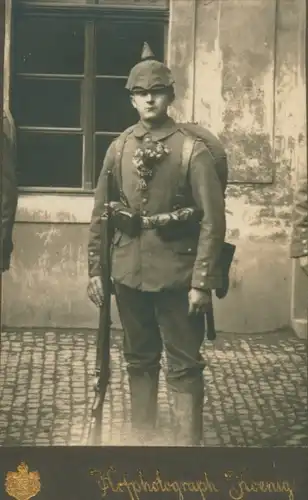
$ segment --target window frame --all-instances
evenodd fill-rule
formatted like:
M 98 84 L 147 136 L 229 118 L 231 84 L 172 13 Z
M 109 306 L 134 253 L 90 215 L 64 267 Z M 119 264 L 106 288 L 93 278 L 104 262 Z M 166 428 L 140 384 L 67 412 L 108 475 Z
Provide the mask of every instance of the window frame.
M 22 186 L 18 189 L 21 193 L 72 194 L 78 194 L 82 195 L 93 194 L 95 187 L 95 137 L 101 135 L 117 137 L 119 133 L 95 130 L 95 84 L 97 79 L 110 78 L 118 78 L 113 75 L 96 75 L 95 66 L 96 55 L 95 50 L 95 30 L 96 22 L 100 20 L 112 20 L 127 23 L 139 21 L 157 22 L 164 25 L 164 60 L 167 56 L 167 43 L 169 8 L 142 7 L 132 6 L 126 8 L 114 6 L 95 5 L 95 0 L 86 0 L 90 3 L 85 4 L 53 3 L 48 4 L 37 2 L 33 3 L 26 0 L 13 11 L 13 31 L 16 18 L 32 17 L 47 17 L 54 18 L 58 16 L 62 19 L 69 18 L 82 19 L 85 24 L 84 73 L 79 75 L 65 74 L 60 74 L 11 73 L 13 79 L 22 76 L 26 78 L 36 77 L 40 79 L 50 79 L 54 78 L 63 79 L 79 79 L 82 83 L 80 102 L 80 127 L 76 128 L 46 127 L 37 127 L 21 126 L 16 129 L 38 132 L 55 133 L 59 132 L 64 133 L 83 134 L 82 181 L 81 188 L 72 187 Z M 128 75 L 122 75 L 121 80 Z M 12 97 L 10 94 L 10 102 Z

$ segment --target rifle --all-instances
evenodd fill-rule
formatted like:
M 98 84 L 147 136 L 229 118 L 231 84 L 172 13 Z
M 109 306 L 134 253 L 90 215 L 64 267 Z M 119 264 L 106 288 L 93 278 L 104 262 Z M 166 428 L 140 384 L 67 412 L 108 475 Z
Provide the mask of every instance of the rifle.
M 112 235 L 111 214 L 109 194 L 111 191 L 111 172 L 107 171 L 107 176 L 105 204 L 105 209 L 100 221 L 101 249 L 100 258 L 101 256 L 101 275 L 103 291 L 103 304 L 100 309 L 99 318 L 99 323 L 97 336 L 95 376 L 94 385 L 95 397 L 92 408 L 92 416 L 88 439 L 89 445 L 97 445 L 101 442 L 102 432 L 102 427 L 103 407 L 106 393 L 110 378 L 110 346 L 111 312 L 111 296 L 112 292 L 111 273 L 111 243 Z

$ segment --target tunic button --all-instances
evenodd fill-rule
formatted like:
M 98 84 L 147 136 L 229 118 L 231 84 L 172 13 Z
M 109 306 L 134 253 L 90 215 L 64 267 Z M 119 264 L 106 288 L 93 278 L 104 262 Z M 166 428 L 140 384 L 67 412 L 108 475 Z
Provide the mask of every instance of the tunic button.
M 303 244 L 306 244 L 307 242 L 307 240 L 305 238 L 303 241 Z
M 204 268 L 206 265 L 206 263 L 204 262 L 202 264 Z
M 144 203 L 148 202 L 147 201 L 146 197 L 145 199 L 144 197 L 142 201 L 144 202 L 142 203 Z
M 200 286 L 204 286 L 206 284 L 204 282 L 200 282 Z
M 190 248 L 188 248 L 188 252 L 191 252 L 193 250 Z
M 206 276 L 206 272 L 202 272 L 201 274 L 204 278 Z
M 142 214 L 145 215 L 147 215 L 147 211 L 145 210 L 143 210 Z

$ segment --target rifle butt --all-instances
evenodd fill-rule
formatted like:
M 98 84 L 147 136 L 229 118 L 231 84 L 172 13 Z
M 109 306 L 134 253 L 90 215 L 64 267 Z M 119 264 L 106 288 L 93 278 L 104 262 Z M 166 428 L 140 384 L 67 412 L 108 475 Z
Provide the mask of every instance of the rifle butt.
M 91 418 L 90 429 L 88 437 L 88 444 L 94 446 L 101 445 L 102 433 L 102 429 L 103 407 L 106 393 L 109 380 L 109 371 L 108 373 L 104 373 L 102 379 L 101 379 L 98 373 L 94 383 L 95 397 L 92 407 L 91 414 Z
M 91 415 L 91 419 L 90 428 L 88 436 L 88 445 L 93 446 L 98 446 L 101 444 L 102 434 L 102 428 L 103 406 L 103 400 L 102 396 L 100 392 L 96 391 L 95 399 L 92 406 Z
M 101 445 L 102 435 L 102 411 L 100 414 L 96 412 L 96 417 L 92 416 L 88 438 L 88 443 L 86 443 L 90 446 L 99 446 Z

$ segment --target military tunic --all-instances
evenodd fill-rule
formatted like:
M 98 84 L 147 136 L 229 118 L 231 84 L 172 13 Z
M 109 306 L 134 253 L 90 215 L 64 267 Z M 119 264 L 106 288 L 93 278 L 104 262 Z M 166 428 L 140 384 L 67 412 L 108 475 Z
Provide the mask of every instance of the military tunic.
M 221 284 L 221 274 L 217 264 L 225 234 L 225 222 L 224 201 L 219 180 L 213 165 L 213 157 L 201 141 L 197 141 L 189 164 L 189 178 L 187 184 L 187 201 L 203 210 L 204 215 L 201 223 L 199 239 L 188 235 L 177 241 L 163 241 L 154 229 L 144 230 L 140 237 L 132 238 L 118 231 L 114 234 L 112 254 L 112 277 L 116 282 L 141 291 L 156 292 L 164 290 L 194 287 L 202 290 L 219 288 Z M 151 136 L 165 144 L 171 152 L 155 168 L 154 175 L 145 191 L 138 189 L 139 175 L 133 163 L 133 155 L 149 131 L 140 122 L 133 127 L 127 138 L 122 156 L 121 168 L 122 176 L 122 188 L 131 208 L 148 216 L 171 211 L 175 209 L 174 205 L 179 183 L 182 148 L 184 139 L 184 134 L 174 121 L 170 118 L 158 129 L 151 130 Z M 99 219 L 104 207 L 106 183 L 106 173 L 108 169 L 114 170 L 115 160 L 115 141 L 107 152 L 95 194 L 95 203 L 90 228 L 89 255 L 89 275 L 94 276 L 100 274 L 99 255 L 100 244 Z M 116 189 L 110 199 L 117 198 Z
M 217 265 L 225 234 L 224 197 L 211 154 L 201 141 L 195 143 L 189 166 L 185 197 L 187 204 L 196 206 L 203 211 L 199 237 L 186 235 L 181 239 L 174 241 L 163 241 L 156 230 L 144 229 L 139 237 L 132 238 L 117 230 L 114 235 L 112 249 L 112 276 L 114 280 L 116 301 L 124 333 L 124 352 L 131 387 L 133 414 L 132 421 L 150 421 L 155 414 L 151 401 L 156 399 L 162 347 L 165 347 L 168 368 L 166 379 L 169 386 L 176 394 L 183 393 L 193 398 L 192 409 L 197 414 L 201 412 L 204 388 L 202 374 L 205 364 L 200 352 L 205 332 L 204 315 L 188 315 L 188 293 L 191 286 L 203 290 L 221 287 L 222 278 Z M 140 191 L 138 171 L 133 162 L 133 156 L 137 148 L 141 146 L 147 135 L 148 131 L 141 122 L 132 127 L 125 143 L 121 161 L 122 185 L 124 194 L 131 208 L 147 216 L 173 211 L 176 196 L 179 188 L 184 134 L 172 119 L 168 119 L 159 129 L 151 130 L 152 138 L 163 142 L 171 152 L 155 166 L 155 172 L 145 191 Z M 107 152 L 95 194 L 95 201 L 90 228 L 89 253 L 89 276 L 100 276 L 100 216 L 104 209 L 107 171 L 111 170 L 114 175 L 114 188 L 110 197 L 118 202 L 119 188 L 116 182 L 116 142 L 113 142 Z M 140 413 L 142 407 L 145 413 Z

